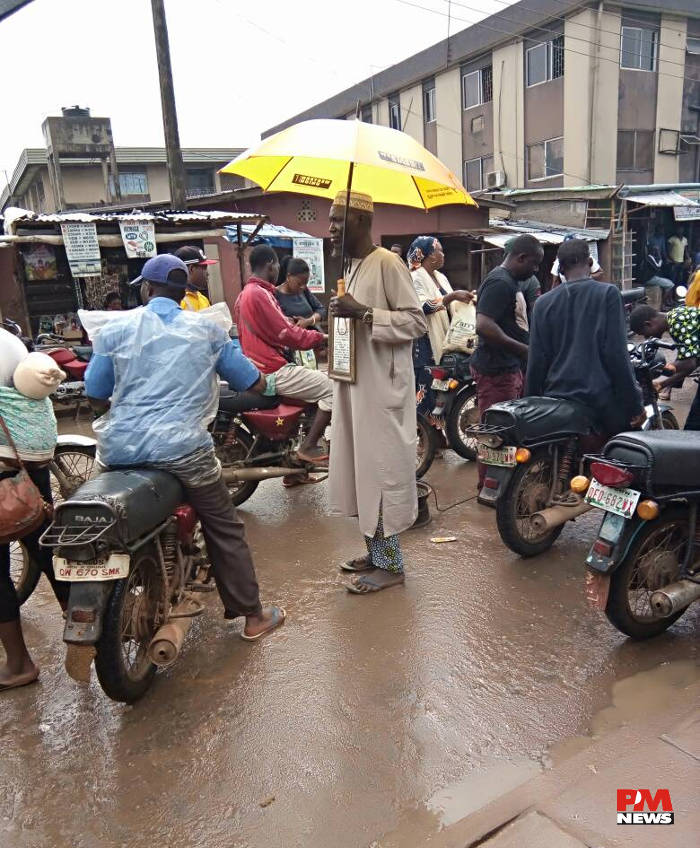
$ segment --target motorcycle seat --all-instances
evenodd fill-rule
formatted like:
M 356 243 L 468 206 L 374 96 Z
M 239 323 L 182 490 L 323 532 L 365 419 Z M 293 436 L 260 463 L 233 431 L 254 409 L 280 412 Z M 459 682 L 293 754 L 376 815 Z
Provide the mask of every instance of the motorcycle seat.
M 164 521 L 185 498 L 183 487 L 175 476 L 164 471 L 142 468 L 107 471 L 81 485 L 72 496 L 57 507 L 54 524 L 65 526 L 75 524 L 74 515 L 86 515 L 88 524 L 93 511 L 88 507 L 79 507 L 76 502 L 94 502 L 96 509 L 102 501 L 113 507 L 118 517 L 121 531 L 126 541 L 134 541 Z
M 628 432 L 619 434 L 609 441 L 604 448 L 604 456 L 626 464 L 648 468 L 652 485 L 661 488 L 674 488 L 678 490 L 700 489 L 700 432 L 690 431 L 656 430 L 643 432 Z
M 512 431 L 517 441 L 525 443 L 534 442 L 550 437 L 573 435 L 588 435 L 595 429 L 593 412 L 580 404 L 556 398 L 533 396 L 494 404 L 485 413 L 483 423 Z
M 265 409 L 272 409 L 280 404 L 280 398 L 275 396 L 263 396 L 258 393 L 250 391 L 245 391 L 230 394 L 222 392 L 219 399 L 219 409 L 229 413 L 240 413 L 254 410 Z

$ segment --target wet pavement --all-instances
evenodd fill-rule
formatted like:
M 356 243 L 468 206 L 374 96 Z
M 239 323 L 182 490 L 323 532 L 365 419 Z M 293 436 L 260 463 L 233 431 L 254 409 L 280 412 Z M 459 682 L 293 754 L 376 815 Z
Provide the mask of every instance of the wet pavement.
M 408 575 L 406 586 L 363 598 L 342 589 L 337 565 L 364 548 L 354 521 L 326 516 L 326 483 L 285 491 L 277 481 L 266 481 L 242 510 L 265 599 L 285 605 L 289 619 L 281 631 L 253 646 L 237 638 L 241 622 L 225 623 L 217 595 L 205 595 L 206 613 L 195 622 L 178 663 L 158 676 L 149 694 L 132 708 L 108 701 L 95 680 L 81 688 L 63 670 L 62 620 L 44 581 L 22 611 L 27 641 L 42 670 L 39 684 L 1 696 L 0 844 L 16 848 L 80 848 L 165 845 L 175 848 L 222 846 L 231 848 L 422 845 L 430 834 L 454 823 L 481 804 L 552 766 L 550 750 L 588 731 L 600 711 L 611 704 L 614 684 L 672 661 L 692 676 L 697 667 L 700 604 L 663 636 L 645 644 L 629 642 L 585 605 L 582 564 L 599 519 L 590 514 L 567 526 L 550 554 L 525 562 L 504 548 L 496 532 L 494 512 L 471 501 L 444 512 L 433 511 L 432 525 L 403 535 Z M 442 508 L 475 493 L 475 467 L 448 453 L 428 473 Z M 431 536 L 456 535 L 456 543 L 434 544 Z

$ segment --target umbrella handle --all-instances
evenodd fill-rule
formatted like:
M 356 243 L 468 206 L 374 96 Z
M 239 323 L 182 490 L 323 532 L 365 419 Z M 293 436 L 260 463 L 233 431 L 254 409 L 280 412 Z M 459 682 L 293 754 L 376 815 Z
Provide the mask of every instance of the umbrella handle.
M 354 167 L 354 162 L 351 161 L 349 167 L 346 189 L 346 201 L 345 205 L 341 246 L 341 269 L 342 273 L 345 273 L 346 256 L 345 251 L 345 240 L 348 210 L 350 203 L 350 199 Z
M 346 292 L 345 279 L 341 278 L 337 280 L 336 292 L 336 296 L 340 298 L 344 296 Z

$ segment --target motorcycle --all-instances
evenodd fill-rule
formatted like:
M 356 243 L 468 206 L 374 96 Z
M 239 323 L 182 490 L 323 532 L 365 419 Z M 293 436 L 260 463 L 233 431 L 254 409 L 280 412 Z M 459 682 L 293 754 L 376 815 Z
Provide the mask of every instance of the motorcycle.
M 92 472 L 96 453 L 96 441 L 91 438 L 78 435 L 59 435 L 53 458 L 48 464 L 50 475 L 53 502 L 54 507 L 73 494 L 82 483 L 88 480 Z M 34 591 L 41 575 L 41 568 L 30 556 L 21 539 L 10 544 L 10 577 L 14 585 L 20 605 L 24 603 Z
M 66 667 L 72 674 L 86 660 L 93 662 L 101 686 L 110 699 L 131 704 L 143 696 L 151 685 L 158 669 L 174 664 L 193 619 L 204 610 L 194 593 L 214 590 L 197 514 L 185 501 L 184 492 L 177 478 L 163 471 L 136 469 L 105 472 L 81 486 L 75 493 L 56 508 L 54 519 L 39 543 L 53 549 L 55 577 L 71 584 L 63 638 L 68 646 Z
M 478 420 L 478 412 L 476 387 L 469 367 L 470 355 L 457 352 L 444 354 L 439 365 L 427 367 L 432 377 L 432 388 L 435 393 L 435 405 L 431 416 L 443 424 L 446 439 L 449 447 L 464 459 L 474 461 L 477 457 L 477 442 L 465 432 L 469 426 Z
M 222 465 L 224 479 L 229 488 L 233 504 L 237 506 L 249 500 L 262 480 L 284 477 L 305 476 L 310 472 L 327 471 L 327 466 L 316 467 L 308 463 L 302 463 L 296 459 L 296 452 L 306 437 L 316 410 L 315 406 L 276 397 L 266 397 L 254 392 L 221 391 L 217 415 L 211 429 L 217 455 Z
M 590 410 L 576 403 L 547 397 L 528 397 L 523 399 L 494 404 L 485 414 L 483 423 L 470 426 L 467 431 L 479 442 L 479 459 L 488 466 L 479 502 L 496 507 L 498 530 L 505 545 L 523 557 L 535 556 L 549 549 L 557 539 L 566 523 L 589 511 L 593 505 L 570 487 L 571 479 L 584 473 L 586 444 L 595 434 L 595 425 Z M 636 346 L 629 345 L 630 356 L 644 399 L 646 417 L 643 430 L 678 429 L 679 425 L 668 404 L 659 404 L 652 381 L 667 369 L 665 359 L 658 354 L 659 348 L 674 349 L 673 343 L 650 339 Z
M 622 433 L 608 442 L 601 455 L 590 457 L 590 480 L 579 481 L 587 488 L 587 500 L 604 510 L 604 516 L 586 561 L 586 592 L 591 605 L 604 612 L 613 626 L 632 639 L 646 639 L 664 632 L 700 597 L 700 526 L 698 522 L 698 504 L 700 500 L 700 434 L 692 431 L 672 433 L 657 431 Z

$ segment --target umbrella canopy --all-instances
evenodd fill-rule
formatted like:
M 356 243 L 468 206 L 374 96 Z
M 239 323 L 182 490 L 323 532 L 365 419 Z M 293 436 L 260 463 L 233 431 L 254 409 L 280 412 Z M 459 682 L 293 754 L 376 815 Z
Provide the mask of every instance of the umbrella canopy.
M 355 120 L 320 119 L 298 123 L 262 141 L 239 156 L 220 171 L 242 176 L 260 185 L 264 191 L 300 193 L 333 199 L 339 191 L 348 189 L 351 180 L 352 190 L 370 195 L 375 203 L 395 204 L 425 209 L 452 204 L 477 205 L 454 174 L 431 153 L 409 135 L 386 127 Z

